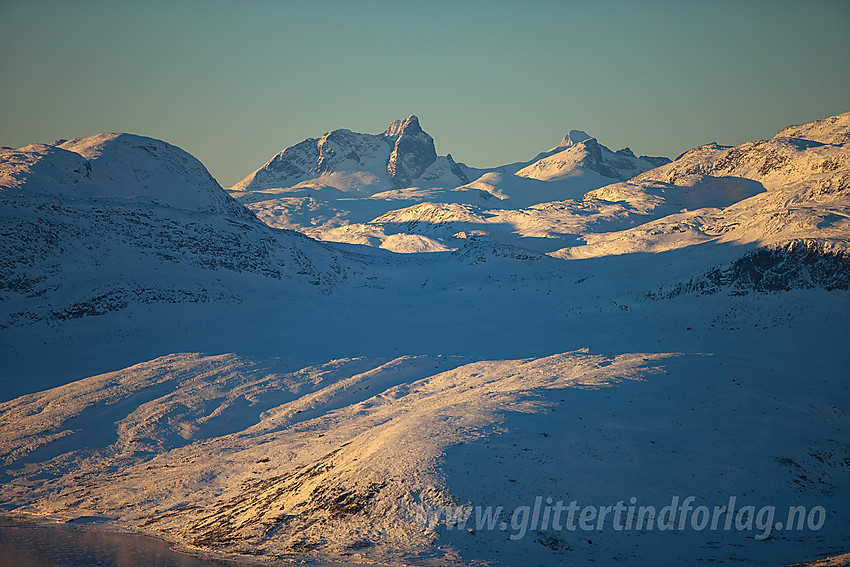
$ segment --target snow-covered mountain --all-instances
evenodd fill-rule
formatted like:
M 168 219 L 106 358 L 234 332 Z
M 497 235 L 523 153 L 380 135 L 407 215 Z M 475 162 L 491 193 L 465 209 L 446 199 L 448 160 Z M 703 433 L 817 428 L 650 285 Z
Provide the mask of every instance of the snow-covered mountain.
M 629 147 L 614 152 L 599 143 L 585 132 L 578 130 L 571 130 L 563 139 L 558 146 L 541 154 L 529 165 L 516 172 L 517 176 L 549 181 L 575 175 L 577 170 L 583 169 L 592 171 L 609 178 L 624 180 L 669 162 L 669 158 L 645 156 L 636 157 Z
M 723 564 L 781 565 L 841 554 L 849 548 L 850 448 L 846 369 L 850 363 L 850 281 L 848 177 L 850 112 L 818 122 L 784 129 L 772 139 L 731 148 L 708 144 L 625 181 L 589 169 L 590 138 L 572 131 L 560 152 L 585 153 L 570 174 L 549 181 L 516 175 L 532 163 L 487 172 L 454 187 L 389 187 L 383 194 L 322 200 L 305 185 L 299 206 L 304 226 L 337 206 L 339 240 L 369 245 L 345 246 L 268 226 L 219 187 L 195 158 L 169 144 L 140 136 L 109 134 L 0 153 L 0 462 L 0 511 L 40 521 L 156 535 L 191 553 L 274 564 L 295 561 L 406 565 Z M 429 141 L 407 120 L 374 138 L 386 156 L 372 162 L 386 183 L 428 169 Z M 369 162 L 369 137 L 328 142 L 325 178 Z M 556 503 L 590 509 L 594 519 L 567 527 L 554 521 Z M 647 508 L 642 523 L 615 524 L 615 507 Z M 394 179 L 386 168 L 404 132 L 412 136 L 396 153 Z M 788 527 L 788 510 L 802 506 L 805 519 Z M 353 214 L 372 215 L 373 222 L 349 223 Z M 563 196 L 593 179 L 591 190 Z M 358 155 L 339 159 L 344 144 Z
M 709 144 L 690 150 L 672 162 L 655 167 L 643 157 L 638 176 L 615 184 L 614 162 L 602 160 L 587 162 L 590 146 L 603 156 L 616 154 L 603 149 L 583 132 L 571 131 L 559 147 L 544 153 L 532 163 L 511 172 L 487 172 L 473 182 L 448 191 L 419 196 L 418 200 L 379 202 L 373 197 L 361 208 L 350 201 L 341 202 L 332 219 L 323 215 L 321 207 L 304 206 L 301 220 L 277 199 L 250 205 L 268 224 L 298 229 L 318 239 L 385 248 L 398 252 L 446 251 L 456 249 L 462 241 L 472 238 L 513 245 L 562 257 L 587 257 L 645 250 L 659 251 L 717 239 L 746 241 L 783 247 L 799 238 L 805 245 L 845 248 L 847 201 L 845 189 L 850 182 L 847 147 L 843 137 L 849 122 L 847 113 L 813 124 L 787 128 L 771 139 L 730 147 Z M 375 215 L 368 221 L 352 222 L 354 214 Z M 600 169 L 613 177 L 604 177 L 592 168 L 599 163 L 608 164 Z M 524 177 L 535 174 L 550 181 Z M 821 235 L 818 241 L 811 240 L 812 233 Z
M 417 116 L 412 115 L 406 119 L 393 121 L 383 134 L 374 135 L 357 133 L 344 129 L 334 130 L 317 139 L 309 138 L 280 152 L 260 168 L 230 188 L 231 192 L 238 193 L 289 188 L 328 188 L 368 195 L 384 190 L 409 187 L 413 183 L 427 187 L 444 185 L 453 186 L 468 182 L 466 165 L 456 163 L 451 156 L 437 156 L 433 138 L 421 129 Z

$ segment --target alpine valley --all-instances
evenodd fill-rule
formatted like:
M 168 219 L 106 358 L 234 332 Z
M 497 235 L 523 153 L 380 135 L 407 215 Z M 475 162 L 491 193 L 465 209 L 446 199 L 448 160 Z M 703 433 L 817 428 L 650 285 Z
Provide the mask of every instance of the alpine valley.
M 416 116 L 394 122 L 380 135 L 336 130 L 286 148 L 226 192 L 191 154 L 165 142 L 132 134 L 106 134 L 0 151 L 0 512 L 33 521 L 154 535 L 191 554 L 263 564 L 470 565 L 783 565 L 839 557 L 850 547 L 850 111 L 735 147 L 708 143 L 671 160 L 610 149 L 584 131 L 571 130 L 558 145 L 526 161 L 480 170 L 438 153 Z

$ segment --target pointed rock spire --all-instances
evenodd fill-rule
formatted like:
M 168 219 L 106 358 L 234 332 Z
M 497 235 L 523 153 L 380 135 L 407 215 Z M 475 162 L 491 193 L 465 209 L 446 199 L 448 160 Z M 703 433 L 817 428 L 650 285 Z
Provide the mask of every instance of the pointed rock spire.
M 406 119 L 393 121 L 385 132 L 385 136 L 395 139 L 394 147 L 388 160 L 387 171 L 396 187 L 407 187 L 412 180 L 420 176 L 431 164 L 435 162 L 437 157 L 433 138 L 422 130 L 418 118 L 414 114 Z

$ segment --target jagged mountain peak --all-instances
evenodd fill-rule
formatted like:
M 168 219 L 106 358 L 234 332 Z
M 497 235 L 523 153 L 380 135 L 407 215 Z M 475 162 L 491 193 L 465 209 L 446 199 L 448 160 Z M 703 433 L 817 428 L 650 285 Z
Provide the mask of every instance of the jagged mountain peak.
M 433 138 L 423 130 L 416 115 L 393 121 L 382 134 L 364 134 L 345 129 L 332 130 L 319 138 L 309 138 L 280 152 L 260 168 L 230 188 L 234 192 L 248 192 L 308 186 L 315 188 L 330 187 L 346 192 L 369 194 L 421 184 L 428 186 L 443 185 L 457 186 L 468 182 L 464 166 L 444 157 L 437 156 Z
M 564 137 L 560 143 L 558 147 L 569 147 L 584 141 L 593 138 L 588 134 L 581 130 L 574 130 L 569 131 Z
M 128 198 L 80 198 L 77 187 L 153 187 L 173 167 L 190 173 L 179 152 L 163 143 L 119 135 L 47 145 L 0 151 L 0 349 L 4 377 L 0 413 L 0 494 L 5 514 L 94 530 L 152 533 L 203 556 L 274 561 L 284 556 L 316 564 L 353 557 L 371 564 L 587 564 L 625 556 L 641 564 L 691 564 L 698 560 L 785 563 L 809 560 L 813 550 L 847 548 L 850 449 L 846 445 L 846 353 L 850 274 L 849 145 L 812 141 L 798 132 L 725 150 L 711 144 L 677 162 L 684 185 L 651 180 L 674 167 L 605 187 L 581 202 L 564 194 L 573 181 L 611 183 L 593 168 L 625 171 L 624 162 L 640 164 L 631 151 L 612 152 L 589 136 L 536 159 L 555 183 L 490 170 L 468 187 L 431 193 L 468 193 L 468 202 L 408 202 L 429 191 L 335 198 L 328 222 L 344 220 L 342 207 L 395 207 L 360 224 L 337 225 L 358 248 L 319 243 L 296 233 Z M 317 187 L 334 176 L 378 176 L 388 185 L 387 159 L 397 149 L 398 165 L 429 141 L 416 120 L 390 136 L 336 130 L 287 149 L 279 162 L 328 169 L 310 181 Z M 778 519 L 813 511 L 830 509 L 822 529 L 770 529 L 680 530 L 671 546 L 659 508 L 694 488 L 703 509 L 747 495 L 742 504 L 777 503 Z M 627 493 L 651 513 L 631 537 L 620 537 L 610 515 L 587 540 L 536 522 L 546 492 L 584 503 L 612 503 Z M 320 223 L 319 193 L 288 196 Z M 416 183 L 454 163 L 447 155 L 428 167 Z M 526 192 L 535 204 L 511 209 L 502 204 Z M 155 194 L 177 195 L 171 180 Z M 824 191 L 805 201 L 798 197 L 812 188 Z M 398 257 L 387 251 L 439 253 Z M 828 135 L 830 123 L 811 128 Z M 579 340 L 585 349 L 563 352 Z
M 399 137 L 402 133 L 407 132 L 411 134 L 422 132 L 422 129 L 419 122 L 419 118 L 415 115 L 410 115 L 408 118 L 395 120 L 390 124 L 384 133 L 384 136 L 394 138 Z
M 412 180 L 422 175 L 428 167 L 436 161 L 437 157 L 434 141 L 432 137 L 422 130 L 416 115 L 412 115 L 403 121 L 394 121 L 387 130 L 389 136 L 396 136 L 395 143 L 388 161 L 387 170 L 396 188 L 408 187 Z

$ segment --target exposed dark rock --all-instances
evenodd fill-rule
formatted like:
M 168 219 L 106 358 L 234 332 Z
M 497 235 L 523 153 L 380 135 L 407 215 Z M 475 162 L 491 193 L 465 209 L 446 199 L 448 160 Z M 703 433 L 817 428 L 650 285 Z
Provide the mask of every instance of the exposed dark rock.
M 391 126 L 390 130 L 399 132 L 393 150 L 390 155 L 387 167 L 387 171 L 393 181 L 394 186 L 401 188 L 409 186 L 410 182 L 421 175 L 437 158 L 433 137 L 422 131 L 417 116 L 413 115 L 395 127 Z
M 658 156 L 650 156 L 642 155 L 637 158 L 646 161 L 652 164 L 657 167 L 664 165 L 671 162 L 670 158 Z
M 850 290 L 850 252 L 843 250 L 828 250 L 820 242 L 804 242 L 791 242 L 783 246 L 774 248 L 759 248 L 746 254 L 726 267 L 715 268 L 702 275 L 677 284 L 671 288 L 648 293 L 647 297 L 654 299 L 670 298 L 685 294 L 712 294 L 725 291 L 731 295 L 743 295 L 750 292 L 767 293 L 789 291 L 794 289 Z

